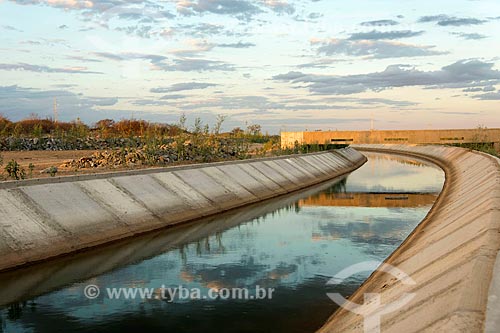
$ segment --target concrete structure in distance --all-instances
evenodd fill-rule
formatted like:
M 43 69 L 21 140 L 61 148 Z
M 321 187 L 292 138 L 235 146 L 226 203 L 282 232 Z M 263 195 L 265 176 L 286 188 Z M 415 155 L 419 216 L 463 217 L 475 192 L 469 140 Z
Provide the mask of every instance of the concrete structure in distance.
M 500 129 L 494 129 L 479 128 L 475 129 L 448 129 L 426 130 L 383 130 L 361 131 L 325 131 L 281 132 L 281 144 L 282 148 L 289 148 L 294 147 L 295 143 L 302 144 L 318 144 L 322 145 L 343 144 L 445 144 L 478 143 L 489 143 L 494 144 L 496 149 L 500 151 Z

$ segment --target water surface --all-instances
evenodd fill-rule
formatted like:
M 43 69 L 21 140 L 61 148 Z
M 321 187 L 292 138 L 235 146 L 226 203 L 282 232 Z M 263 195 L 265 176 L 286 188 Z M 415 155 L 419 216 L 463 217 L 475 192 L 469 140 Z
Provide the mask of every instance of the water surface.
M 339 292 L 346 296 L 352 294 L 371 272 L 360 274 L 336 286 L 325 285 L 337 272 L 353 264 L 370 260 L 384 260 L 408 235 L 427 214 L 443 185 L 444 175 L 440 169 L 416 159 L 369 153 L 369 162 L 347 177 L 298 194 L 256 205 L 193 224 L 150 234 L 103 248 L 16 271 L 0 274 L 0 332 L 135 332 L 139 331 L 204 332 L 314 332 L 338 307 L 327 296 L 327 292 Z M 89 283 L 102 289 L 114 287 L 154 288 L 167 287 L 199 288 L 203 292 L 213 289 L 244 287 L 254 290 L 255 286 L 274 289 L 272 299 L 253 300 L 198 299 L 169 301 L 160 299 L 112 300 L 102 295 L 96 299 L 87 299 L 82 292 Z

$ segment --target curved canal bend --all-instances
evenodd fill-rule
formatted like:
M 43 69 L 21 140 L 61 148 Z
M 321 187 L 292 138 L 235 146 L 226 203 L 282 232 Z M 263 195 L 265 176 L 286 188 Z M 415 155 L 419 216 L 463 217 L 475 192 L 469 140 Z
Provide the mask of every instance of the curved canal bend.
M 0 274 L 0 332 L 129 332 L 158 330 L 180 332 L 313 332 L 321 326 L 337 307 L 325 294 L 338 291 L 345 296 L 352 294 L 371 272 L 356 275 L 336 286 L 326 285 L 333 275 L 352 264 L 372 260 L 382 261 L 406 238 L 431 208 L 444 183 L 444 171 L 421 160 L 403 156 L 366 153 L 369 162 L 348 176 L 290 196 L 272 200 L 191 224 L 149 234 L 101 248 L 18 270 Z M 164 296 L 159 291 L 162 286 L 169 288 L 199 288 L 203 299 L 210 289 L 249 288 L 249 298 L 255 296 L 255 287 L 274 290 L 271 299 L 247 300 L 201 299 L 158 299 Z M 108 298 L 106 288 L 155 288 L 151 299 L 117 300 Z M 94 300 L 84 297 L 84 287 L 91 284 L 101 287 L 101 295 Z

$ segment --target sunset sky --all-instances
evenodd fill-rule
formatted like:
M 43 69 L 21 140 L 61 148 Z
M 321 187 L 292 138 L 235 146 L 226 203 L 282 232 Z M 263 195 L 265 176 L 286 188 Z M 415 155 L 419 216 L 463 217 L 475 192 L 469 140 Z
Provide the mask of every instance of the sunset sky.
M 224 129 L 257 123 L 270 132 L 277 133 L 281 130 L 369 129 L 372 116 L 376 129 L 472 128 L 481 125 L 500 128 L 500 0 L 442 0 L 438 1 L 376 0 L 339 1 L 335 0 L 170 0 L 156 1 L 30 0 L 0 1 L 0 113 L 12 120 L 17 120 L 35 113 L 42 117 L 53 116 L 53 99 L 57 96 L 59 117 L 63 121 L 79 118 L 89 123 L 105 118 L 134 118 L 175 123 L 183 112 L 191 121 L 198 116 L 211 124 L 218 113 L 229 116 Z

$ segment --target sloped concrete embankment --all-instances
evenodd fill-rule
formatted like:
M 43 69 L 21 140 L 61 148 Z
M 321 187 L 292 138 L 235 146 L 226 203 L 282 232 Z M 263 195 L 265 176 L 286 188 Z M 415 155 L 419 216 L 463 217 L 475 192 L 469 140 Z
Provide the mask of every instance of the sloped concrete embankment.
M 346 175 L 322 183 L 318 185 L 265 201 L 256 203 L 212 216 L 185 223 L 166 229 L 161 229 L 121 240 L 67 256 L 56 258 L 17 269 L 0 272 L 0 307 L 21 300 L 27 300 L 71 284 L 104 274 L 117 268 L 140 262 L 171 250 L 195 242 L 203 243 L 207 238 L 235 227 L 242 223 L 258 218 L 264 218 L 280 210 L 294 207 L 297 201 L 308 197 L 322 190 L 328 189 Z
M 353 171 L 367 161 L 365 156 L 350 148 L 330 152 L 242 161 L 115 173 L 2 183 L 0 189 L 0 270 L 6 269 L 76 251 L 164 227 L 215 214 L 304 188 Z
M 407 304 L 393 312 L 382 316 L 381 332 L 482 332 L 485 327 L 486 311 L 495 262 L 500 245 L 500 164 L 498 159 L 488 155 L 459 148 L 435 146 L 361 145 L 355 149 L 392 153 L 400 153 L 430 160 L 444 169 L 446 173 L 446 181 L 442 192 L 436 203 L 428 215 L 407 239 L 386 261 L 409 275 L 417 283 L 413 285 L 403 284 L 390 274 L 375 272 L 348 300 L 363 305 L 365 293 L 380 293 L 382 304 L 387 304 L 400 300 L 407 293 L 414 293 L 415 297 Z M 363 332 L 363 317 L 340 308 L 318 332 Z M 375 313 L 376 304 L 371 304 L 368 313 Z

